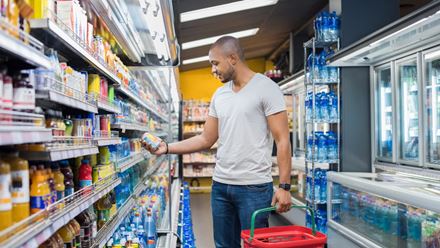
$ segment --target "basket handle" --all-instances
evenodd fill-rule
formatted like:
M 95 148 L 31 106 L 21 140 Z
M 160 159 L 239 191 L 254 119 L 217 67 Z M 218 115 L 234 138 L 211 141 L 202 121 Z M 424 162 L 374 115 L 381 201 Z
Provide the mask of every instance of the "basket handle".
M 257 210 L 252 214 L 251 223 L 250 235 L 249 242 L 254 238 L 255 224 L 255 220 L 257 215 L 261 213 L 273 211 L 277 210 L 276 209 L 275 205 L 274 207 L 270 207 Z M 309 211 L 311 216 L 312 224 L 312 233 L 315 237 L 316 233 L 316 227 L 314 215 L 314 210 L 311 208 L 307 206 L 303 206 L 293 205 L 290 208 L 290 209 L 295 208 L 303 208 Z

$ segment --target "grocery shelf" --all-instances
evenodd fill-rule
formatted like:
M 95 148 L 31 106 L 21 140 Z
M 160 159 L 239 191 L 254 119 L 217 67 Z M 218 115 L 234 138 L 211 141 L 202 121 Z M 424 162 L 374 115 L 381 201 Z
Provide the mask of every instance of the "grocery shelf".
M 121 142 L 121 141 L 120 137 L 111 137 L 109 138 L 94 138 L 94 140 L 97 146 L 101 147 L 102 146 L 106 146 L 120 144 Z
M 36 67 L 42 67 L 46 69 L 51 69 L 52 65 L 48 57 L 44 53 L 44 48 L 43 44 L 30 35 L 22 31 L 15 27 L 11 24 L 4 18 L 0 17 L 0 49 L 10 54 L 19 58 L 25 62 Z M 25 41 L 16 38 L 8 33 L 9 32 L 14 33 L 23 38 Z M 29 44 L 25 44 L 26 40 Z
M 134 94 L 131 90 L 122 85 L 121 86 L 117 88 L 117 90 L 124 94 L 132 100 L 134 101 L 158 117 L 162 119 L 162 121 L 167 123 L 168 122 L 168 118 L 162 114 L 160 113 L 152 106 L 153 104 L 149 102 L 147 102 L 143 100 L 138 96 Z
M 35 97 L 37 101 L 42 102 L 48 102 L 55 103 L 74 108 L 82 110 L 93 113 L 98 113 L 98 109 L 95 103 L 91 103 L 84 95 L 77 97 L 67 95 L 55 90 L 52 89 L 48 90 L 37 90 L 35 93 Z M 64 87 L 66 86 L 61 86 Z
M 94 146 L 73 146 L 67 147 L 61 149 L 46 151 L 24 151 L 20 152 L 20 157 L 32 161 L 57 161 L 61 160 L 74 158 L 82 156 L 90 155 L 99 153 L 98 147 Z
M 136 202 L 134 198 L 130 197 L 123 205 L 112 218 L 112 219 L 107 222 L 98 232 L 96 238 L 92 247 L 105 247 L 106 244 L 113 234 L 117 229 L 121 223 L 130 212 L 133 207 L 134 207 Z
M 149 131 L 149 127 L 148 129 L 147 124 L 141 125 L 142 124 L 126 123 L 121 123 L 119 124 L 111 124 L 111 128 L 114 129 L 119 129 L 123 131 L 121 132 L 125 132 L 125 130 L 140 131 L 144 132 L 148 132 Z
M 0 232 L 0 237 L 5 237 L 6 239 L 0 243 L 0 247 L 7 247 L 11 248 L 20 247 L 36 247 L 43 243 L 48 239 L 60 228 L 65 225 L 79 214 L 91 206 L 97 201 L 121 183 L 121 181 L 115 174 L 107 178 L 103 179 L 93 185 L 76 192 L 72 195 L 65 198 L 51 205 L 47 208 L 12 226 Z
M 74 33 L 59 20 L 56 22 L 47 18 L 45 19 L 33 19 L 30 21 L 31 31 L 32 34 L 39 39 L 45 41 L 45 45 L 52 47 L 59 51 L 61 51 L 63 56 L 71 62 L 80 64 L 83 61 L 90 65 L 114 83 L 120 86 L 121 80 L 116 75 L 95 57 L 92 53 L 88 51 L 87 46 L 83 43 L 80 40 Z
M 338 41 L 322 41 L 316 40 L 313 36 L 313 38 L 304 43 L 304 47 L 311 48 L 313 48 L 313 42 L 315 47 L 316 48 L 326 48 L 333 45 L 337 45 L 338 43 Z
M 121 113 L 121 110 L 119 106 L 117 106 L 113 101 L 113 103 L 108 101 L 108 99 L 103 98 L 99 97 L 97 103 L 97 105 L 98 109 L 106 111 L 110 113 L 115 113 L 117 114 Z
M 211 190 L 211 186 L 191 186 L 190 188 L 190 192 L 193 193 L 203 193 L 210 192 Z
M 123 172 L 140 162 L 144 160 L 146 156 L 146 153 L 141 152 L 139 153 L 134 153 L 130 154 L 130 156 L 121 159 L 117 161 L 116 166 L 117 170 L 119 170 L 119 172 Z
M 0 145 L 12 145 L 28 143 L 35 143 L 48 142 L 52 140 L 52 130 L 41 127 L 25 126 L 6 126 L 0 125 Z

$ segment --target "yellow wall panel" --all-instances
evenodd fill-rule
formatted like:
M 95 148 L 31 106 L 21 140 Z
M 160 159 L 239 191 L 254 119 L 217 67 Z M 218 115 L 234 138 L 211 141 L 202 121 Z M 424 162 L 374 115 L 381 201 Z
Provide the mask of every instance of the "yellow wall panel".
M 183 96 L 183 100 L 188 100 L 192 99 L 196 100 L 209 101 L 217 88 L 224 84 L 212 76 L 210 67 L 207 68 L 204 68 L 181 72 L 180 73 L 180 86 L 181 92 Z M 264 73 L 266 66 L 266 62 L 264 58 L 258 58 L 256 59 L 252 59 L 247 61 L 248 66 L 255 72 Z

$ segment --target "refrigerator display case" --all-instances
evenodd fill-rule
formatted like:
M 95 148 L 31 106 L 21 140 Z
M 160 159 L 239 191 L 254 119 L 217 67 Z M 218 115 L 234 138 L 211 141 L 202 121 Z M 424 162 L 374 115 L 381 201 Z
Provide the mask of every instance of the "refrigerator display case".
M 440 247 L 440 181 L 428 178 L 415 177 L 409 174 L 399 173 L 330 173 L 328 175 L 328 196 L 331 200 L 328 206 L 329 227 L 329 247 L 342 247 L 342 243 L 353 243 L 353 247 L 409 247 L 413 248 L 420 247 Z
M 426 95 L 426 114 L 427 124 L 426 122 L 427 132 L 426 136 L 427 138 L 427 150 L 426 159 L 428 163 L 438 165 L 440 164 L 440 49 L 436 49 L 428 52 L 423 55 L 425 69 Z

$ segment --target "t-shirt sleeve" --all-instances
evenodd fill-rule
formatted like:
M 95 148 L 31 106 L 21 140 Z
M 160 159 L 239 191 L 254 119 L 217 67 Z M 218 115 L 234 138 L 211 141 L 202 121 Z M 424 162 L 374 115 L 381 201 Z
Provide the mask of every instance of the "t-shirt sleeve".
M 212 117 L 218 118 L 217 113 L 215 106 L 216 93 L 214 93 L 213 98 L 212 96 L 209 108 L 209 112 L 208 115 Z
M 285 101 L 284 96 L 279 87 L 279 86 L 272 82 L 269 85 L 269 87 L 265 87 L 262 99 L 262 103 L 263 109 L 265 116 L 269 116 L 286 110 L 286 105 Z

